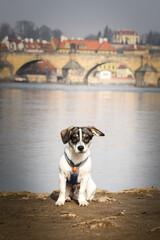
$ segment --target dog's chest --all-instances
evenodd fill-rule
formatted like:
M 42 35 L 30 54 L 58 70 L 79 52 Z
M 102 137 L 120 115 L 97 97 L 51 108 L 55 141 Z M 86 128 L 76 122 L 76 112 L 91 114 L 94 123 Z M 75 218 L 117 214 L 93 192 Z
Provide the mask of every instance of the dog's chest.
M 76 172 L 74 168 L 70 167 L 71 168 L 67 171 L 66 176 L 66 177 L 69 182 L 71 181 L 71 184 L 78 184 L 81 180 L 84 174 L 84 169 L 81 167 L 76 169 Z
M 80 159 L 74 161 L 74 158 L 71 158 L 70 154 L 67 151 L 67 154 L 64 154 L 60 162 L 60 171 L 64 173 L 66 178 L 66 183 L 68 182 L 70 184 L 74 184 L 74 183 L 70 183 L 71 178 L 72 179 L 76 179 L 75 182 L 75 184 L 76 184 L 80 183 L 82 179 L 90 173 L 91 169 L 91 161 L 90 157 L 86 154 L 86 156 L 82 157 L 84 158 L 80 160 Z M 73 176 L 74 171 L 73 171 L 76 166 L 75 176 L 74 174 Z M 72 164 L 71 162 L 72 160 Z
M 87 171 L 86 166 L 84 165 L 76 169 L 76 172 L 74 168 L 68 165 L 65 173 L 67 181 L 70 184 L 79 184 L 84 177 Z

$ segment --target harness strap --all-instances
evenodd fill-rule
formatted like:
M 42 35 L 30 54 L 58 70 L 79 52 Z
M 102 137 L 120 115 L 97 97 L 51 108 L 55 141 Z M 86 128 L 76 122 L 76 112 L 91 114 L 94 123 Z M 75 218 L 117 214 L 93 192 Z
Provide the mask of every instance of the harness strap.
M 72 160 L 70 159 L 69 158 L 64 150 L 64 154 L 67 161 L 69 165 L 73 168 L 74 167 L 78 167 L 79 168 L 81 166 L 88 160 L 89 156 L 85 157 L 87 158 L 85 159 L 81 162 L 77 164 L 74 164 Z
M 66 160 L 71 167 L 72 167 L 72 171 L 71 175 L 70 180 L 67 180 L 67 184 L 75 185 L 80 183 L 77 182 L 79 171 L 79 167 L 83 165 L 88 159 L 89 156 L 83 161 L 78 164 L 75 165 L 72 160 L 70 160 L 65 151 L 64 153 Z

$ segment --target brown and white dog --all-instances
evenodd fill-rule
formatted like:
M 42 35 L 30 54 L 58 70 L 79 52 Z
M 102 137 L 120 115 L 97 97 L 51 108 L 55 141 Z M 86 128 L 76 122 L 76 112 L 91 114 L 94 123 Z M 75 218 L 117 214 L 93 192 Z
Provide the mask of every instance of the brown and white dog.
M 88 204 L 87 200 L 92 200 L 96 191 L 96 186 L 92 179 L 91 174 L 91 166 L 90 149 L 91 141 L 94 135 L 97 136 L 104 136 L 104 133 L 94 127 L 70 127 L 60 132 L 61 134 L 62 140 L 65 145 L 67 143 L 64 153 L 61 158 L 59 164 L 59 173 L 60 189 L 60 193 L 58 199 L 54 205 L 64 205 L 65 201 L 70 201 L 71 199 L 78 200 L 80 206 L 87 206 Z

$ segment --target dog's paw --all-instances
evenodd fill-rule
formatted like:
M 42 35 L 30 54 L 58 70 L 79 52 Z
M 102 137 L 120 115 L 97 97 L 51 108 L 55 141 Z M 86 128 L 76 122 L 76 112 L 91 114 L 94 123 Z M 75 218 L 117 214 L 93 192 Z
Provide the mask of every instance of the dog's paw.
M 65 201 L 61 200 L 57 200 L 55 204 L 57 206 L 63 206 Z
M 79 206 L 88 206 L 89 204 L 86 200 L 82 200 L 81 202 L 79 199 Z
M 69 198 L 68 196 L 66 199 L 66 202 L 70 202 L 71 200 L 70 196 Z

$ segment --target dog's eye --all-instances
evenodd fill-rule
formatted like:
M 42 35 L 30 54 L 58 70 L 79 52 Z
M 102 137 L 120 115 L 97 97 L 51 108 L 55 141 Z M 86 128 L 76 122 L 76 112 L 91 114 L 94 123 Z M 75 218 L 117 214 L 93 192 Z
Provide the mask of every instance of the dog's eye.
M 71 139 L 73 143 L 77 143 L 78 141 L 78 135 L 73 135 L 71 138 Z
M 84 142 L 87 143 L 88 143 L 90 139 L 89 136 L 85 136 L 83 139 Z

